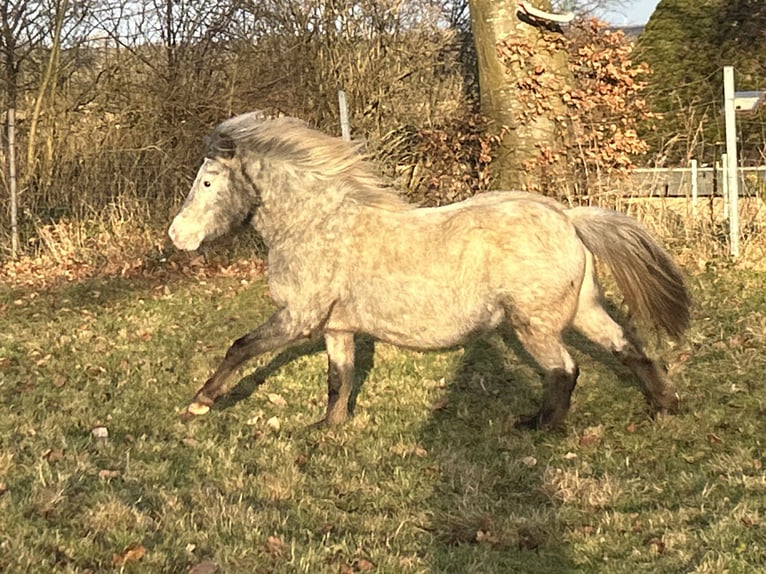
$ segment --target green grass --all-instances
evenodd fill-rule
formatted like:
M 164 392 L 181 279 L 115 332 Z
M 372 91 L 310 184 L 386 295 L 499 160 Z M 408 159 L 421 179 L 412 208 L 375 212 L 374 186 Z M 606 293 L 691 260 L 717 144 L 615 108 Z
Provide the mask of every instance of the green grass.
M 458 351 L 418 353 L 360 341 L 360 369 L 364 379 L 354 419 L 337 430 L 310 426 L 324 414 L 326 361 L 320 348 L 310 346 L 252 362 L 227 398 L 208 415 L 185 423 L 179 416 L 233 339 L 261 321 L 271 310 L 263 279 L 217 278 L 95 279 L 38 292 L 0 289 L 0 572 L 185 572 L 205 561 L 216 563 L 219 572 L 563 573 L 570 572 L 757 572 L 766 567 L 766 388 L 766 274 L 725 268 L 709 270 L 691 279 L 695 299 L 694 322 L 686 343 L 672 349 L 653 342 L 677 379 L 685 410 L 680 415 L 651 420 L 637 386 L 607 359 L 591 356 L 573 339 L 582 374 L 565 432 L 516 431 L 514 418 L 535 409 L 541 391 L 537 371 L 493 335 Z M 95 439 L 90 431 L 99 425 L 108 428 L 108 440 Z M 278 416 L 279 430 L 266 423 Z

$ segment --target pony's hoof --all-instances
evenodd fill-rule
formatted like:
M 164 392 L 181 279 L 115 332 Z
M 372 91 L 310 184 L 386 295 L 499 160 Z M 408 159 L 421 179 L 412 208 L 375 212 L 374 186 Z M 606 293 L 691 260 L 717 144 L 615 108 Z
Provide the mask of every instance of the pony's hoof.
M 542 418 L 540 413 L 534 413 L 536 414 L 523 416 L 518 419 L 514 424 L 515 428 L 523 430 L 539 430 L 543 427 Z
M 676 393 L 671 394 L 671 395 L 664 397 L 657 409 L 658 413 L 671 415 L 676 414 L 680 411 L 680 396 Z
M 546 430 L 559 429 L 563 427 L 563 416 L 554 417 L 545 412 L 539 412 L 534 414 L 520 417 L 515 423 L 515 428 L 525 430 Z
M 199 416 L 207 414 L 210 410 L 210 405 L 201 402 L 195 401 L 190 404 L 187 408 L 188 413 L 195 416 Z
M 310 425 L 311 428 L 330 427 L 336 427 L 344 423 L 348 420 L 348 415 L 344 413 L 332 411 L 327 413 L 324 418 L 321 419 Z
M 308 425 L 308 429 L 328 429 L 339 426 L 340 423 L 332 422 L 326 417 L 318 420 Z
M 309 429 L 320 429 L 325 428 L 328 426 L 325 417 L 314 422 L 307 425 L 308 430 Z
M 325 426 L 331 426 L 329 427 L 337 426 L 341 425 L 347 421 L 348 419 L 347 415 L 334 415 L 331 413 L 326 416 L 322 421 Z
M 676 393 L 666 393 L 666 394 L 649 397 L 646 399 L 652 411 L 651 416 L 654 418 L 673 415 L 679 413 L 681 409 L 680 402 L 680 396 Z

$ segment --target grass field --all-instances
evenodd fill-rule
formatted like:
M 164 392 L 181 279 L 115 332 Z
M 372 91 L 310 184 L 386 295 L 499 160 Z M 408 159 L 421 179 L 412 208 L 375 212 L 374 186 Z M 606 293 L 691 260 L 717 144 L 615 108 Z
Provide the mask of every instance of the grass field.
M 689 278 L 695 301 L 693 325 L 685 342 L 674 348 L 650 339 L 679 383 L 684 412 L 653 421 L 634 382 L 608 359 L 571 340 L 582 372 L 566 431 L 534 432 L 515 430 L 515 417 L 535 410 L 541 393 L 537 371 L 493 335 L 451 352 L 415 353 L 359 340 L 361 390 L 354 419 L 337 430 L 310 426 L 324 414 L 326 365 L 321 346 L 308 346 L 253 362 L 227 397 L 210 414 L 185 423 L 179 415 L 232 341 L 271 312 L 264 281 L 259 275 L 194 277 L 157 273 L 147 278 L 96 278 L 39 290 L 0 288 L 0 572 L 74 572 L 377 573 L 759 572 L 766 568 L 766 273 L 715 267 Z

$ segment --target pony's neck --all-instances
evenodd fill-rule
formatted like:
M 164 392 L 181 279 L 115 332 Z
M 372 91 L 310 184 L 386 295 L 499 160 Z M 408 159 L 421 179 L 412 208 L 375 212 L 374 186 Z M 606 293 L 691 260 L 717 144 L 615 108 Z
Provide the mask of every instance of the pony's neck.
M 326 217 L 339 209 L 345 197 L 345 190 L 335 182 L 329 182 L 305 172 L 299 172 L 287 166 L 281 166 L 277 169 L 269 169 L 269 165 L 264 165 L 254 183 L 260 193 L 260 204 L 252 221 L 268 246 L 279 241 L 282 236 L 290 237 L 294 229 L 304 229 L 319 225 Z

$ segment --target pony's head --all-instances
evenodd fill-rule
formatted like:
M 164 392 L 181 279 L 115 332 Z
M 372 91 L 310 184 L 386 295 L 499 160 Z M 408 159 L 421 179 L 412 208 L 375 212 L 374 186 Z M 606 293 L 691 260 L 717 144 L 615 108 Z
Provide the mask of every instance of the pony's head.
M 206 156 L 198 172 L 191 189 L 180 211 L 174 219 L 169 229 L 168 234 L 176 247 L 185 250 L 196 250 L 203 241 L 215 239 L 234 227 L 248 220 L 256 206 L 257 200 L 250 189 L 245 175 L 242 170 L 235 143 L 219 126 L 208 139 Z

